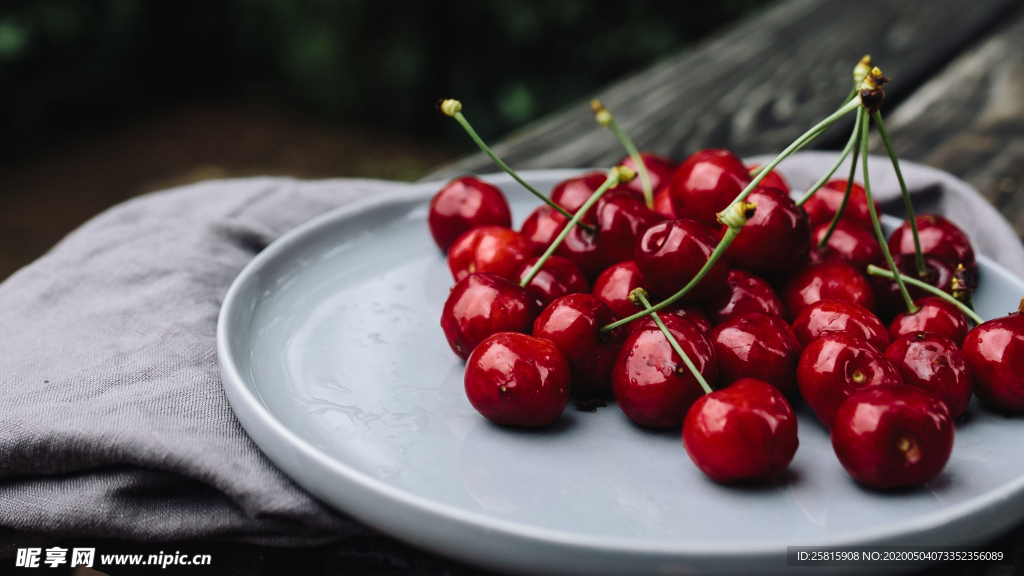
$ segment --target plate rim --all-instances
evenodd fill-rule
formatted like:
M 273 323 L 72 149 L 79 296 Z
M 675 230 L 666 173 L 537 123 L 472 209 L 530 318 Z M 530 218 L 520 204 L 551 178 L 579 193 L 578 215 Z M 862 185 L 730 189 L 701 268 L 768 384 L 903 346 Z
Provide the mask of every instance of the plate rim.
M 1003 522 L 985 522 L 986 531 L 970 530 L 975 543 L 1000 532 L 1018 520 L 1024 505 L 1024 475 L 1003 486 L 944 509 L 934 511 L 882 529 L 859 530 L 836 537 L 826 537 L 796 544 L 782 540 L 766 540 L 755 544 L 711 542 L 693 543 L 682 542 L 631 540 L 539 527 L 463 509 L 389 485 L 353 468 L 317 449 L 283 424 L 247 384 L 230 349 L 229 319 L 237 307 L 244 305 L 242 289 L 267 264 L 307 238 L 326 231 L 335 224 L 379 207 L 429 198 L 444 180 L 411 184 L 408 189 L 376 195 L 347 204 L 315 217 L 279 237 L 247 263 L 232 282 L 222 302 L 217 325 L 217 355 L 224 388 L 236 417 L 257 446 L 285 475 L 331 507 L 386 533 L 448 555 L 492 566 L 496 565 L 488 554 L 475 554 L 467 550 L 440 549 L 416 534 L 418 530 L 404 530 L 386 521 L 343 507 L 301 473 L 292 469 L 294 457 L 327 471 L 346 481 L 349 486 L 421 514 L 428 514 L 461 524 L 463 528 L 498 533 L 529 542 L 570 547 L 577 551 L 701 558 L 706 560 L 773 557 L 785 554 L 787 546 L 849 546 L 929 535 L 952 522 L 965 522 L 1002 501 L 1003 505 L 1015 504 L 1016 514 L 1006 514 Z M 584 173 L 587 169 L 522 170 L 521 175 L 527 180 L 555 178 L 562 179 Z M 986 256 L 978 254 L 978 262 L 1024 289 L 1024 282 Z M 505 173 L 476 176 L 497 185 L 514 184 L 514 180 Z M 294 452 L 286 457 L 275 450 L 273 436 Z M 895 222 L 900 221 L 890 216 L 882 217 Z M 904 161 L 905 166 L 917 164 Z

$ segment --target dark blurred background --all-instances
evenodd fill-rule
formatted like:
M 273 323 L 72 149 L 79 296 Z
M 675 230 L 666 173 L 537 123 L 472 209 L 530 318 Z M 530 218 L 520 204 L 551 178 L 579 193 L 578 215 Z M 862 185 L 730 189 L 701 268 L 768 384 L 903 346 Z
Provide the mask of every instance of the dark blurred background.
M 438 116 L 432 107 L 439 97 L 458 97 L 481 135 L 492 140 L 558 108 L 575 104 L 609 81 L 645 67 L 770 1 L 766 0 L 600 2 L 583 0 L 536 1 L 262 0 L 7 0 L 0 4 L 0 246 L 0 280 L 40 255 L 69 231 L 102 210 L 133 195 L 202 179 L 269 174 L 316 178 L 346 176 L 416 179 L 431 167 L 471 151 L 472 144 L 455 123 Z

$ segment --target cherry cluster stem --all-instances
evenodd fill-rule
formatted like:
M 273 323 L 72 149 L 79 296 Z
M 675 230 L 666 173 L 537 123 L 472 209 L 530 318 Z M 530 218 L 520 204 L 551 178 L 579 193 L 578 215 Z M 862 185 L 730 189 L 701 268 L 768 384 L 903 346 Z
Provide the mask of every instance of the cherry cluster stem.
M 850 171 L 848 176 L 844 193 L 840 204 L 827 229 L 825 234 L 819 242 L 817 247 L 822 248 L 828 245 L 828 241 L 835 230 L 844 213 L 849 201 L 852 191 L 859 156 L 860 146 L 859 148 L 861 125 L 866 121 L 862 109 L 858 110 L 858 112 L 855 123 L 854 134 L 856 141 L 852 153 Z
M 584 202 L 555 239 L 548 247 L 535 264 L 519 284 L 524 287 L 529 284 L 550 257 L 587 212 L 609 188 L 619 183 L 620 179 L 618 167 L 610 170 L 604 183 Z
M 800 207 L 809 200 L 834 174 L 845 159 L 850 155 L 851 151 L 855 151 L 857 142 L 859 142 L 860 133 L 860 124 L 862 120 L 863 112 L 863 108 L 858 108 L 854 128 L 848 141 L 840 155 L 828 171 L 823 174 L 804 194 L 796 203 Z M 855 166 L 856 160 L 853 161 Z
M 984 323 L 984 319 L 968 306 L 942 290 L 923 281 L 901 274 L 897 274 L 890 270 L 885 270 L 872 264 L 867 267 L 867 271 L 870 275 L 893 279 L 898 276 L 906 283 L 922 289 L 943 299 L 953 304 L 962 312 L 976 324 Z
M 637 168 L 636 169 L 641 182 L 645 203 L 648 209 L 653 209 L 654 205 L 653 198 L 653 190 L 649 175 L 647 168 L 640 155 L 639 151 L 625 132 L 612 117 L 608 127 L 626 150 L 629 156 L 633 161 Z
M 888 136 L 881 114 L 876 111 L 871 116 L 874 122 L 892 163 L 899 182 L 907 216 L 911 228 L 915 249 L 915 260 L 918 277 L 924 278 L 927 272 L 922 251 L 915 214 L 909 192 L 904 180 L 895 151 Z
M 899 273 L 887 244 L 875 207 L 871 191 L 868 166 L 869 162 L 868 136 L 870 120 L 865 119 L 861 126 L 861 143 L 863 180 L 868 208 L 874 229 L 886 260 L 890 268 L 895 274 L 894 278 L 907 306 L 908 312 L 912 314 L 916 313 L 918 309 L 911 298 L 903 280 L 902 274 Z
M 681 358 L 687 367 L 707 394 L 711 394 L 713 390 L 685 352 L 683 350 L 674 335 L 670 332 L 657 313 L 652 307 L 642 289 L 636 291 L 636 296 L 650 314 L 656 324 L 665 336 L 674 350 Z

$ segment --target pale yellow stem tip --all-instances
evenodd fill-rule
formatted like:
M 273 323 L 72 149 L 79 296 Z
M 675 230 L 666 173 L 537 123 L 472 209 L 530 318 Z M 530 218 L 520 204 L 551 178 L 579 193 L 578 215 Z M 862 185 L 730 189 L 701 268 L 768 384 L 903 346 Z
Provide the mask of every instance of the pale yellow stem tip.
M 462 110 L 462 105 L 460 101 L 453 99 L 443 99 L 438 104 L 438 110 L 439 110 L 446 115 L 453 117 Z

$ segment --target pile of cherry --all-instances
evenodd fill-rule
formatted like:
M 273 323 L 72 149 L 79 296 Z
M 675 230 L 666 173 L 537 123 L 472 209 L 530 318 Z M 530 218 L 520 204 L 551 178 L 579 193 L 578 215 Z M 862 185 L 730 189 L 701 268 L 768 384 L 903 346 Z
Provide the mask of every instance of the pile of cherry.
M 967 316 L 951 302 L 908 285 L 919 310 L 911 315 L 894 280 L 864 273 L 869 264 L 888 268 L 875 235 L 864 188 L 853 183 L 851 197 L 826 246 L 818 247 L 844 197 L 847 180 L 831 180 L 802 206 L 797 206 L 783 177 L 772 171 L 746 199 L 757 207 L 723 256 L 684 298 L 657 315 L 705 381 L 718 390 L 708 394 L 651 315 L 606 332 L 600 329 L 644 309 L 633 292 L 643 286 L 653 304 L 685 287 L 706 263 L 727 228 L 716 218 L 751 181 L 751 170 L 728 150 L 701 150 L 680 164 L 652 154 L 641 154 L 656 194 L 653 211 L 646 206 L 639 177 L 608 190 L 591 208 L 524 288 L 519 285 L 569 220 L 546 204 L 534 210 L 519 231 L 513 230 L 509 205 L 499 188 L 469 176 L 453 180 L 437 193 L 430 205 L 429 227 L 455 279 L 440 322 L 453 351 L 466 361 L 465 388 L 469 401 L 483 416 L 502 425 L 544 427 L 560 417 L 571 395 L 586 400 L 612 394 L 624 414 L 644 428 L 682 427 L 684 448 L 698 468 L 716 481 L 769 480 L 786 470 L 798 447 L 797 422 L 789 400 L 801 397 L 830 431 L 837 459 L 856 480 L 875 488 L 887 488 L 927 482 L 941 472 L 952 450 L 955 419 L 965 411 L 973 393 L 994 410 L 1024 413 L 1024 314 L 1015 312 L 971 329 Z M 976 271 L 974 251 L 964 232 L 940 215 L 920 215 L 916 220 L 929 283 L 948 292 L 957 274 Z M 607 179 L 597 172 L 562 181 L 552 189 L 550 199 L 573 215 Z M 899 272 L 915 276 L 915 246 L 907 221 L 887 239 Z M 628 156 L 621 165 L 636 168 Z

